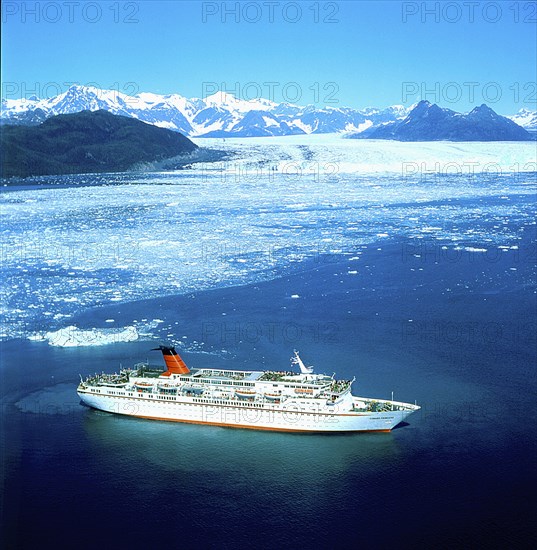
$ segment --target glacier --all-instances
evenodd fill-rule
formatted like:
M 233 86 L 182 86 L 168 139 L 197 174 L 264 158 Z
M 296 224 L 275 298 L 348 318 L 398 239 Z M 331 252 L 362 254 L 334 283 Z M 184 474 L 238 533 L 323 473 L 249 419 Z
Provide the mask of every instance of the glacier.
M 535 224 L 536 161 L 534 143 L 407 143 L 344 140 L 327 135 L 215 140 L 196 139 L 198 145 L 217 148 L 230 154 L 226 162 L 200 163 L 179 171 L 30 178 L 19 182 L 10 181 L 0 199 L 3 231 L 0 242 L 2 269 L 0 320 L 2 338 L 33 337 L 61 345 L 66 334 L 80 346 L 89 340 L 103 342 L 140 338 L 139 327 L 125 326 L 85 333 L 72 324 L 76 315 L 91 308 L 272 279 L 303 268 L 306 262 L 326 262 L 345 257 L 350 262 L 349 277 L 359 271 L 362 248 L 396 240 L 430 239 L 450 247 L 471 250 L 512 250 L 519 242 L 521 228 Z M 453 166 L 466 166 L 473 166 L 474 172 L 454 171 Z

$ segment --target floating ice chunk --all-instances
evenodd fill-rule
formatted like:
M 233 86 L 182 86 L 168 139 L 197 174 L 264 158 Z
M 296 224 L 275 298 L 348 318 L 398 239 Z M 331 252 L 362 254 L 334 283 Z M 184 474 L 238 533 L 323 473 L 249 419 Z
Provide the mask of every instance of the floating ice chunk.
M 138 340 L 139 336 L 136 327 L 128 326 L 122 329 L 80 329 L 75 326 L 68 326 L 57 331 L 47 332 L 40 336 L 33 335 L 29 339 L 34 339 L 47 340 L 50 346 L 66 347 L 99 346 L 122 342 L 129 342 Z
M 488 250 L 484 248 L 468 247 L 464 247 L 464 250 L 470 252 L 477 252 L 486 253 L 487 251 Z
M 437 227 L 431 226 L 429 227 L 423 227 L 422 230 L 424 232 L 428 232 L 441 231 L 442 229 L 441 227 Z

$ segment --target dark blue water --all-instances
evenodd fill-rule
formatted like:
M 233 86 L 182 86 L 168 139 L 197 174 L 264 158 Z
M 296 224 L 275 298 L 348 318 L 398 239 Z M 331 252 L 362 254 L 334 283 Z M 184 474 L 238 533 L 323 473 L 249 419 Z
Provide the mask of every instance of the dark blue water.
M 98 326 L 111 317 L 122 327 L 143 316 L 163 319 L 159 342 L 169 333 L 186 342 L 197 342 L 202 354 L 187 346 L 183 357 L 192 367 L 285 368 L 294 347 L 319 371 L 345 378 L 356 376 L 354 394 L 416 401 L 423 409 L 390 434 L 319 435 L 281 434 L 156 422 L 115 416 L 81 407 L 75 392 L 79 374 L 115 369 L 151 357 L 152 340 L 96 347 L 54 348 L 43 342 L 13 340 L 2 343 L 2 536 L 4 548 L 76 547 L 279 548 L 299 546 L 321 548 L 370 546 L 412 548 L 531 547 L 535 540 L 537 470 L 536 425 L 537 306 L 535 290 L 535 226 L 522 230 L 518 248 L 496 256 L 444 249 L 434 243 L 417 250 L 416 241 L 395 240 L 365 247 L 358 267 L 344 256 L 323 256 L 304 264 L 301 272 L 262 283 L 92 309 L 75 319 L 78 326 Z

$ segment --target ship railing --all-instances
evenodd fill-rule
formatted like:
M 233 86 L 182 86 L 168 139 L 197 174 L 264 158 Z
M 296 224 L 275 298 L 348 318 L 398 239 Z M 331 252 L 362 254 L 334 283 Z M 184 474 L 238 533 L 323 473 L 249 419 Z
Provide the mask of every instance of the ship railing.
M 360 402 L 365 404 L 367 410 L 374 412 L 401 411 L 416 411 L 420 409 L 418 405 L 404 402 L 400 402 L 389 400 L 366 398 L 353 396 L 353 408 L 356 402 Z
M 97 374 L 87 376 L 85 380 L 82 381 L 83 384 L 93 386 L 101 385 L 106 384 L 119 384 L 128 382 L 128 377 L 121 374 L 110 374 L 100 373 L 102 374 L 95 373 Z

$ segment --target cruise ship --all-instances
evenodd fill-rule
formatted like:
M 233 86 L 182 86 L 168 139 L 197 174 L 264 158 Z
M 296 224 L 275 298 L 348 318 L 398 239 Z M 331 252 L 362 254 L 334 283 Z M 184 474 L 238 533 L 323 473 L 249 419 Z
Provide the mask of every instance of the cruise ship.
M 166 366 L 165 370 L 145 362 L 115 374 L 97 374 L 80 381 L 77 391 L 83 403 L 93 408 L 113 413 L 151 419 L 264 430 L 296 432 L 388 432 L 421 407 L 413 404 L 390 400 L 356 397 L 350 392 L 354 380 L 337 380 L 333 377 L 314 373 L 312 367 L 306 367 L 296 350 L 291 359 L 293 371 L 250 371 L 203 368 L 190 370 L 172 346 L 159 346 Z

